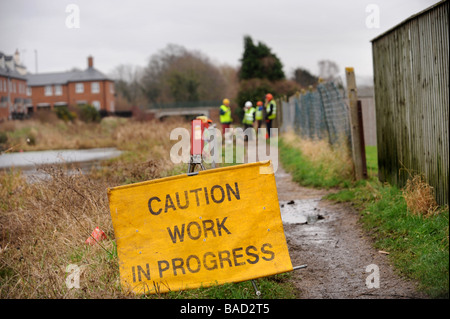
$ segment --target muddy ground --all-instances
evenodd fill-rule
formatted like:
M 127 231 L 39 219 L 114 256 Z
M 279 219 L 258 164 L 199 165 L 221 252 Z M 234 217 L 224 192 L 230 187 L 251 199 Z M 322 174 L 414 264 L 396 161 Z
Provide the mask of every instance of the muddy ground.
M 402 278 L 394 269 L 390 263 L 386 254 L 373 248 L 372 241 L 364 232 L 358 222 L 359 214 L 349 204 L 338 204 L 322 199 L 328 191 L 305 188 L 292 181 L 291 175 L 285 172 L 280 164 L 275 175 L 284 229 L 293 266 L 297 266 L 307 264 L 307 268 L 294 271 L 293 276 L 294 283 L 298 290 L 298 299 L 367 299 L 371 298 L 394 299 L 427 298 L 424 294 L 417 292 L 415 283 Z M 377 265 L 379 270 L 379 288 L 374 288 L 376 285 L 374 268 L 366 270 L 368 265 Z M 367 284 L 366 279 L 371 276 Z

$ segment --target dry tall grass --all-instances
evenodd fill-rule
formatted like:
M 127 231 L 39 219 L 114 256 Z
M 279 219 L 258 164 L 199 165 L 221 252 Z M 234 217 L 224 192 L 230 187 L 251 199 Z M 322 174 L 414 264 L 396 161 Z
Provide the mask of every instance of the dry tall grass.
M 32 151 L 56 149 L 79 149 L 101 147 L 113 147 L 115 143 L 112 135 L 109 129 L 105 124 L 101 125 L 93 123 L 75 122 L 77 123 L 66 123 L 60 120 L 50 123 L 33 120 L 27 121 L 13 121 L 3 124 L 1 128 L 8 135 L 8 146 L 12 148 L 11 151 Z
M 116 147 L 125 151 L 123 156 L 107 162 L 104 167 L 96 170 L 91 174 L 86 174 L 80 171 L 74 174 L 68 172 L 70 167 L 54 166 L 44 166 L 40 168 L 48 178 L 29 183 L 18 171 L 4 171 L 0 173 L 0 299 L 11 298 L 128 298 L 136 297 L 123 293 L 120 287 L 118 263 L 107 195 L 107 188 L 122 184 L 156 178 L 161 176 L 174 167 L 170 160 L 169 151 L 174 142 L 168 138 L 172 128 L 189 125 L 181 121 L 156 122 L 142 122 L 126 121 L 118 123 L 98 124 L 94 131 L 101 130 Z M 66 284 L 67 273 L 66 266 L 74 264 L 81 268 L 80 289 L 69 289 Z M 97 226 L 106 233 L 107 239 L 93 246 L 86 245 L 85 241 Z M 45 130 L 53 131 L 46 126 Z M 72 139 L 70 133 L 67 138 Z
M 115 297 L 121 294 L 117 286 L 117 267 L 113 256 L 113 231 L 110 219 L 106 194 L 107 183 L 92 179 L 81 173 L 68 175 L 63 167 L 49 167 L 43 168 L 49 175 L 51 179 L 29 184 L 18 175 L 14 175 L 16 186 L 10 196 L 11 207 L 3 206 L 0 216 L 0 228 L 1 236 L 0 243 L 2 250 L 0 257 L 0 298 L 59 298 L 83 296 L 89 290 L 88 296 L 104 296 Z M 71 263 L 84 268 L 83 287 L 77 291 L 68 289 L 65 283 L 66 275 L 66 268 Z M 107 234 L 109 239 L 93 247 L 86 246 L 84 242 L 97 225 Z M 1 180 L 12 178 L 3 172 Z M 19 200 L 21 205 L 15 205 Z M 105 262 L 109 257 L 111 262 Z
M 423 176 L 419 175 L 415 175 L 408 179 L 402 193 L 404 198 L 406 202 L 408 209 L 412 214 L 427 217 L 437 214 L 439 211 L 439 206 L 436 201 L 433 187 L 430 186 L 425 180 Z
M 287 143 L 296 148 L 301 150 L 303 156 L 311 163 L 320 163 L 327 171 L 327 175 L 332 176 L 339 176 L 345 179 L 351 180 L 353 175 L 353 166 L 350 152 L 345 142 L 336 143 L 336 145 L 332 146 L 325 140 L 316 139 L 314 140 L 302 138 L 293 132 L 291 131 L 283 134 L 282 137 Z

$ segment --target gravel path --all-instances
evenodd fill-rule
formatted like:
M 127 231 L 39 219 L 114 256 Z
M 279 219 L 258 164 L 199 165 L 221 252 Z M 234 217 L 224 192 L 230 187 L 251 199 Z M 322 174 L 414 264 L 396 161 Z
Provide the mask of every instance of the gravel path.
M 359 223 L 359 213 L 347 204 L 338 204 L 321 198 L 330 191 L 303 187 L 292 181 L 291 175 L 284 170 L 279 161 L 279 154 L 275 148 L 270 147 L 270 154 L 258 160 L 272 160 L 274 168 L 281 213 L 288 247 L 293 266 L 307 265 L 307 268 L 296 270 L 293 274 L 294 283 L 298 290 L 298 299 L 427 299 L 426 295 L 417 291 L 417 284 L 402 277 L 389 262 L 388 255 L 375 249 L 370 238 L 365 233 Z M 248 152 L 256 152 L 255 146 L 248 142 Z M 378 280 L 375 278 L 378 272 Z
M 374 249 L 369 238 L 365 234 L 358 222 L 359 214 L 348 205 L 335 203 L 321 199 L 328 191 L 301 187 L 293 181 L 290 175 L 280 165 L 275 174 L 282 217 L 287 241 L 293 266 L 307 264 L 307 268 L 295 271 L 293 276 L 295 285 L 298 289 L 298 299 L 347 299 L 366 298 L 398 299 L 427 298 L 424 294 L 417 292 L 415 284 L 399 276 L 389 262 L 387 255 Z M 379 275 L 379 282 L 374 278 L 378 269 Z

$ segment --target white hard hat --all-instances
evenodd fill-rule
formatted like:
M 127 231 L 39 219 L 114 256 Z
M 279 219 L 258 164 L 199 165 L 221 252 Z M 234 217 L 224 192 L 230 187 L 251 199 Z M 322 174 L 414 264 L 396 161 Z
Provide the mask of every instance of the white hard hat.
M 252 107 L 252 102 L 251 101 L 247 101 L 245 104 L 245 107 Z

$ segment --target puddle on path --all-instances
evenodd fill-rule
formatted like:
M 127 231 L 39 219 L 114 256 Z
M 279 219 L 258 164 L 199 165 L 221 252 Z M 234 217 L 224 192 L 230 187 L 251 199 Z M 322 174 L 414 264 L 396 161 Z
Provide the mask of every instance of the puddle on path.
M 320 213 L 318 206 L 321 199 L 319 198 L 312 199 L 299 199 L 287 201 L 279 201 L 280 207 L 282 222 L 288 224 L 313 224 L 319 220 L 325 218 Z

